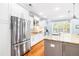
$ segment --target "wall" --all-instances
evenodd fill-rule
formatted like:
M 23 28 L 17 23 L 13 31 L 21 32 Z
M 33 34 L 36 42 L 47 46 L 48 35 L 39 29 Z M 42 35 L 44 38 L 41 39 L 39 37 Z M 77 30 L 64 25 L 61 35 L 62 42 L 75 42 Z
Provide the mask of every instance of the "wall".
M 6 3 L 0 3 L 0 56 L 9 55 L 10 55 L 10 25 L 9 12 L 9 5 Z

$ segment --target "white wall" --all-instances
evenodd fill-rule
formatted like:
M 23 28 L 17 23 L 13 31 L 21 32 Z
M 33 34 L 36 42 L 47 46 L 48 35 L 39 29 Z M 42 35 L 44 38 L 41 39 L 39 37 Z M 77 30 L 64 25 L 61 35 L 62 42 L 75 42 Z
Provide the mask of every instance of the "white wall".
M 10 55 L 10 24 L 9 26 L 10 22 L 9 19 L 10 21 L 9 16 L 9 12 L 8 14 L 9 10 L 9 5 L 6 3 L 0 3 L 0 56 Z

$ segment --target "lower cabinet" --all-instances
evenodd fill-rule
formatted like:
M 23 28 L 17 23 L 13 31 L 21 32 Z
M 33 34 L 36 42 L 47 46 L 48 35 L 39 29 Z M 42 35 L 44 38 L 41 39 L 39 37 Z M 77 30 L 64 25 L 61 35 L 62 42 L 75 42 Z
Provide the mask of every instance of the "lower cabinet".
M 65 43 L 64 41 L 63 45 L 62 49 L 63 47 L 63 56 L 79 56 L 79 45 L 77 44 Z
M 44 48 L 45 48 L 44 51 L 45 56 L 62 56 L 62 43 L 58 41 L 48 40 L 44 40 L 44 45 L 45 43 Z
M 53 40 L 46 40 L 45 38 L 44 43 L 45 44 L 44 47 L 45 48 L 44 51 L 45 56 L 79 56 L 79 44 L 75 44 L 64 42 L 57 41 Z

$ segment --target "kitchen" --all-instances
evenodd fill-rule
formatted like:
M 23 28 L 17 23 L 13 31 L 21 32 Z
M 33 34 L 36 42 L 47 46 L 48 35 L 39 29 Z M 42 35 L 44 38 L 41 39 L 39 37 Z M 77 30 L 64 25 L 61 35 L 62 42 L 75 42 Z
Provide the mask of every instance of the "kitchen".
M 0 23 L 1 30 L 0 28 L 0 33 L 3 33 L 1 34 L 0 35 L 0 41 L 1 39 L 0 45 L 1 49 L 0 50 L 0 56 L 79 56 L 79 22 L 78 18 L 79 13 L 78 8 L 79 10 L 79 4 L 77 3 L 34 3 L 30 4 L 26 3 L 15 3 L 11 4 L 7 3 L 4 3 L 0 4 L 0 17 L 1 15 L 0 20 L 1 18 Z M 37 50 L 41 50 L 41 52 L 39 51 Z M 34 48 L 34 52 L 33 50 Z M 35 52 L 36 51 L 38 52 Z

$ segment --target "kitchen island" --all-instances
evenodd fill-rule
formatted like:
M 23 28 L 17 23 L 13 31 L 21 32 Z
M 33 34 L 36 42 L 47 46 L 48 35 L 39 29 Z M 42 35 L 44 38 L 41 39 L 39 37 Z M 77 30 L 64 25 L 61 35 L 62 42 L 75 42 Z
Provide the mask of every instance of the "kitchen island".
M 66 34 L 63 34 L 59 36 L 60 35 L 56 36 L 55 35 L 49 36 L 45 36 L 44 41 L 44 45 L 45 51 L 44 49 L 45 54 L 44 52 L 45 56 L 79 56 L 79 35 L 77 35 L 65 33 Z

